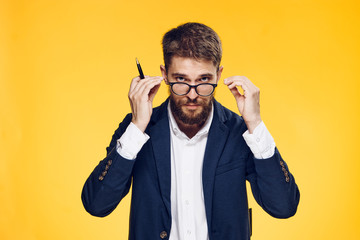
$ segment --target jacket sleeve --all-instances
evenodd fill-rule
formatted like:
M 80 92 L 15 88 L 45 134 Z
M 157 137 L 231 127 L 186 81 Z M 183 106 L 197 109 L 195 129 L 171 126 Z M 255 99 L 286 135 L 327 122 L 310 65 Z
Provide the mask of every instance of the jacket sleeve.
M 300 197 L 300 193 L 293 176 L 290 172 L 288 166 L 282 158 L 277 148 L 275 148 L 275 153 L 271 158 L 265 159 L 261 159 L 249 158 L 247 166 L 247 178 L 250 182 L 254 198 L 263 209 L 272 216 L 278 218 L 287 218 L 293 216 L 296 212 Z
M 120 123 L 119 127 L 115 132 L 110 143 L 109 147 L 107 147 L 107 155 L 94 169 L 84 184 L 81 197 L 85 209 L 92 215 L 100 217 L 106 216 L 112 212 L 123 198 L 126 196 L 130 189 L 132 176 L 132 170 L 136 160 L 129 160 L 125 159 L 119 155 L 116 149 L 116 143 L 117 141 L 125 131 L 132 118 L 130 114 L 125 117 L 122 123 Z

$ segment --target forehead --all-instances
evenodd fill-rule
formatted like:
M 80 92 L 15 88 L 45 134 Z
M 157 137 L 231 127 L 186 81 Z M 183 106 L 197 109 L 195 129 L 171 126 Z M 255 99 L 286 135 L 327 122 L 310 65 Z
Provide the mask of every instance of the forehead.
M 176 56 L 173 56 L 171 60 L 171 64 L 169 65 L 168 72 L 170 74 L 174 73 L 178 73 L 191 76 L 192 75 L 194 76 L 208 74 L 216 74 L 217 70 L 212 61 L 202 59 L 198 60 L 193 58 L 189 58 Z

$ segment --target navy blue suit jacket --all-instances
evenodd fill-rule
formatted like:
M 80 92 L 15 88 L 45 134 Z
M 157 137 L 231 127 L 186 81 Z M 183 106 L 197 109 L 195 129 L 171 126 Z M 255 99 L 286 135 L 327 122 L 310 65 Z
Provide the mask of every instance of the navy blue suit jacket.
M 208 137 L 203 164 L 203 183 L 204 199 L 210 240 L 249 240 L 248 205 L 246 187 L 246 179 L 250 182 L 253 195 L 260 206 L 273 217 L 280 218 L 287 218 L 295 214 L 298 205 L 300 194 L 294 179 L 285 163 L 276 148 L 273 157 L 266 159 L 255 159 L 253 155 L 242 136 L 247 129 L 245 122 L 240 116 L 227 109 L 215 100 L 214 107 L 214 115 Z M 125 131 L 132 118 L 131 114 L 127 115 L 113 135 L 110 145 L 107 149 L 107 156 L 98 164 L 85 183 L 82 193 L 82 199 L 85 209 L 92 215 L 103 217 L 111 213 L 127 193 L 132 183 L 129 239 L 133 240 L 156 239 L 168 239 L 171 227 L 171 212 L 170 189 L 171 185 L 170 146 L 170 132 L 167 108 L 168 100 L 154 110 L 146 131 L 150 138 L 142 148 L 135 160 L 131 161 L 123 158 L 116 152 L 116 141 Z

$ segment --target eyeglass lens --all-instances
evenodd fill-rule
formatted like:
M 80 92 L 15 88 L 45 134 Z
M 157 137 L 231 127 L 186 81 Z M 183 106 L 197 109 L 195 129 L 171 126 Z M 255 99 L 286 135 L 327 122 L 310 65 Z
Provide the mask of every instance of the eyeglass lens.
M 187 85 L 188 84 L 177 83 L 172 86 L 172 90 L 173 90 L 175 94 L 182 95 L 186 95 L 190 90 L 191 86 Z M 201 84 L 197 86 L 196 89 L 197 94 L 204 96 L 210 95 L 213 92 L 214 88 L 215 87 L 209 84 Z

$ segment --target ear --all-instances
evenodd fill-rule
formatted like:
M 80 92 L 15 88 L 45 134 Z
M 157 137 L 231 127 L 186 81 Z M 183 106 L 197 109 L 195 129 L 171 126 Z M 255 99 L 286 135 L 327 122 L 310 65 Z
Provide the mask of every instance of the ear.
M 163 77 L 166 84 L 168 84 L 168 82 L 166 70 L 164 65 L 160 65 L 160 69 L 162 74 L 162 78 Z
M 220 80 L 223 69 L 223 66 L 220 66 L 218 71 L 217 72 L 217 78 L 216 82 L 217 84 L 219 80 Z

